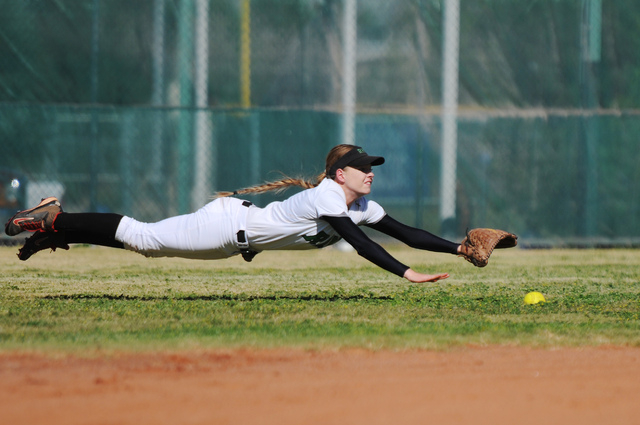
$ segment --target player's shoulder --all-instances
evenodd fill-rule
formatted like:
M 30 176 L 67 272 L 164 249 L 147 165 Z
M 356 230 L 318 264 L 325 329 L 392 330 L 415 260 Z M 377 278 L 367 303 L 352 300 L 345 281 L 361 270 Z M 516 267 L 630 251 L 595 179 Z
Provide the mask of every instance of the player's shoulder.
M 383 207 L 378 203 L 365 197 L 362 197 L 357 199 L 351 207 L 352 210 L 365 213 L 372 212 L 377 212 L 383 210 Z
M 349 211 L 349 214 L 356 223 L 360 225 L 363 224 L 372 224 L 377 222 L 382 219 L 386 213 L 382 206 L 376 202 L 365 197 L 361 197 L 354 202 Z
M 352 206 L 352 209 L 359 211 L 366 211 L 370 208 L 379 206 L 379 204 L 378 203 L 363 196 L 357 199 Z
M 325 178 L 318 186 L 313 189 L 317 197 L 326 197 L 324 196 L 333 197 L 337 197 L 344 200 L 346 203 L 346 198 L 342 189 L 338 183 L 331 179 Z

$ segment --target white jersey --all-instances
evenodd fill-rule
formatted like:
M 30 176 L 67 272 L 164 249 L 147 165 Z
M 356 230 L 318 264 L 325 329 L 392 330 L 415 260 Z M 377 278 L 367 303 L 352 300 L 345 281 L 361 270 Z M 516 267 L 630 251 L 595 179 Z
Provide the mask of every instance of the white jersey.
M 283 250 L 321 248 L 339 241 L 341 237 L 333 230 L 327 222 L 321 219 L 322 216 L 339 217 L 348 217 L 357 225 L 373 224 L 381 220 L 385 214 L 384 209 L 378 204 L 363 197 L 359 199 L 348 209 L 345 194 L 339 184 L 330 179 L 324 179 L 317 187 L 300 192 L 281 202 L 273 202 L 262 208 L 254 206 L 250 208 L 247 216 L 246 231 L 251 248 L 258 251 L 269 250 Z

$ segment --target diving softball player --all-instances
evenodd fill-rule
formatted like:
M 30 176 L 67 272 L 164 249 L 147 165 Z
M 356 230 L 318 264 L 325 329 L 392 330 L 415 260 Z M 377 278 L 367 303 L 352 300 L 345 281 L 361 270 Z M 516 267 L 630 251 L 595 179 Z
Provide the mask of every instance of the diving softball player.
M 128 249 L 150 257 L 177 257 L 197 259 L 219 259 L 240 255 L 250 262 L 257 253 L 268 250 L 288 250 L 322 248 L 343 239 L 354 247 L 360 255 L 382 268 L 412 282 L 433 282 L 449 277 L 449 273 L 427 274 L 420 273 L 401 263 L 366 235 L 358 226 L 367 226 L 397 239 L 414 248 L 460 255 L 461 245 L 438 237 L 426 231 L 405 225 L 390 217 L 379 204 L 366 198 L 370 193 L 374 175 L 371 167 L 384 164 L 384 157 L 369 156 L 360 146 L 339 145 L 332 148 L 326 159 L 325 170 L 314 182 L 287 178 L 280 181 L 231 192 L 220 192 L 217 198 L 194 213 L 172 217 L 155 223 L 143 223 L 129 217 L 111 213 L 64 213 L 59 202 L 55 197 L 46 198 L 36 207 L 18 213 L 5 225 L 5 232 L 11 236 L 27 231 L 37 232 L 25 242 L 18 255 L 22 261 L 39 251 L 48 248 L 68 248 L 71 243 L 91 244 Z M 284 189 L 296 185 L 306 189 L 281 202 L 273 202 L 262 208 L 234 196 Z

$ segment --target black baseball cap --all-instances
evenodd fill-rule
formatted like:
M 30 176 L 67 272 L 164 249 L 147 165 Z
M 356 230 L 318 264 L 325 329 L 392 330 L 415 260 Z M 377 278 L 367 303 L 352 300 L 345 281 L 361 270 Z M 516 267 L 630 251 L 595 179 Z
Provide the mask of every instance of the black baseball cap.
M 343 169 L 348 166 L 356 167 L 368 165 L 374 166 L 381 165 L 385 162 L 385 158 L 380 156 L 371 156 L 366 153 L 362 147 L 358 146 L 353 146 L 353 148 L 334 163 L 334 165 L 328 170 L 327 175 L 333 177 L 338 169 Z

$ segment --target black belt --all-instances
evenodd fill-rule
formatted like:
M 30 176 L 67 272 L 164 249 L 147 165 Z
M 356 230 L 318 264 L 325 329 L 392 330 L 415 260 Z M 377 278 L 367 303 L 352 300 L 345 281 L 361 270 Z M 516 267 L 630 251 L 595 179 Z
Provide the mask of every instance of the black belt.
M 241 254 L 244 260 L 250 263 L 253 259 L 259 252 L 254 250 L 251 250 L 247 239 L 245 230 L 239 230 L 237 233 L 237 244 Z M 249 208 L 253 204 L 249 201 L 245 201 L 241 204 L 245 207 Z

